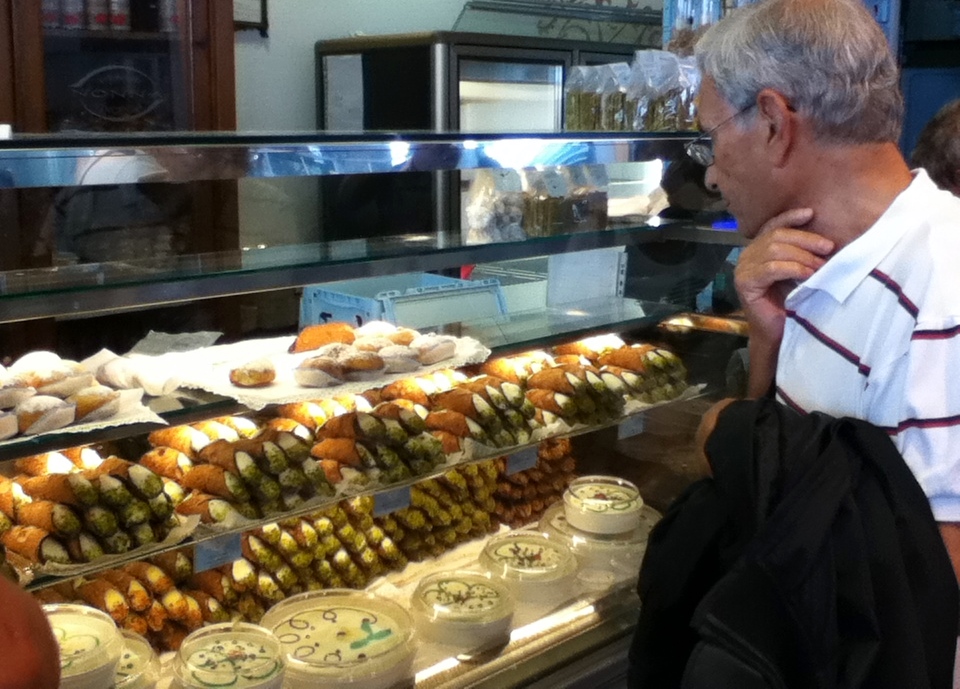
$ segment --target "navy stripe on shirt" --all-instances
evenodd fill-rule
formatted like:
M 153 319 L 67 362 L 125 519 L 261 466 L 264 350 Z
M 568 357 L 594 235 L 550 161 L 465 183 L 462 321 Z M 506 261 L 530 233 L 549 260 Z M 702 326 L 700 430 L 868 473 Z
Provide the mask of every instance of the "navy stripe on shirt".
M 915 330 L 910 338 L 913 340 L 937 340 L 950 339 L 960 334 L 960 325 L 945 329 L 939 330 L 928 329 L 924 330 Z
M 788 395 L 785 392 L 779 385 L 776 388 L 777 397 L 778 395 L 788 407 L 805 416 L 808 412 L 798 404 Z
M 886 288 L 895 294 L 899 303 L 910 314 L 912 318 L 916 319 L 919 311 L 917 306 L 905 295 L 900 285 L 888 275 L 877 269 L 873 269 L 869 275 L 881 283 Z

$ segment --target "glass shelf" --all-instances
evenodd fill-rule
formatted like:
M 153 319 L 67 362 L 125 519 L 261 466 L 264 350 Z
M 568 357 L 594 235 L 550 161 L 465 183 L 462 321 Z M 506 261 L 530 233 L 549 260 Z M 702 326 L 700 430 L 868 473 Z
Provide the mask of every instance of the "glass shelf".
M 94 263 L 0 273 L 0 324 L 61 315 L 91 314 L 286 288 L 316 283 L 405 272 L 440 270 L 456 266 L 671 240 L 738 245 L 743 241 L 737 234 L 675 223 L 658 226 L 615 226 L 606 230 L 528 239 L 523 241 L 479 245 L 463 243 L 457 236 L 426 234 L 271 247 L 110 263 Z

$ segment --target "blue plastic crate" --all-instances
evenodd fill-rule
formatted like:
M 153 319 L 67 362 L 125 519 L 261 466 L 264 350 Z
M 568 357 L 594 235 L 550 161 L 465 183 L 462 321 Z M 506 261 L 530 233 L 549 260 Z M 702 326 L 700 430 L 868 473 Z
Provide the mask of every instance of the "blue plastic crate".
M 341 321 L 358 326 L 373 320 L 380 320 L 415 328 L 421 328 L 459 321 L 502 317 L 506 312 L 506 304 L 500 283 L 497 279 L 463 280 L 426 273 L 408 273 L 327 283 L 305 287 L 301 298 L 300 327 L 326 322 Z

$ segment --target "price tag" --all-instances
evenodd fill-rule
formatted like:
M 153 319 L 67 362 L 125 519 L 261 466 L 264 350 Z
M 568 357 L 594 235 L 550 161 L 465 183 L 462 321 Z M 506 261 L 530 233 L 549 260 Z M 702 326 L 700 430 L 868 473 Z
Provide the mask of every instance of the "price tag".
M 506 474 L 511 475 L 533 468 L 537 465 L 538 457 L 537 446 L 526 448 L 507 457 Z
M 644 432 L 645 428 L 645 416 L 641 415 L 635 415 L 622 422 L 618 427 L 617 434 L 618 440 L 622 440 L 636 436 Z
M 194 571 L 198 573 L 231 563 L 242 557 L 241 532 L 227 534 L 198 543 L 194 547 Z
M 411 500 L 411 493 L 409 485 L 374 494 L 374 516 L 384 516 L 396 511 L 410 506 Z

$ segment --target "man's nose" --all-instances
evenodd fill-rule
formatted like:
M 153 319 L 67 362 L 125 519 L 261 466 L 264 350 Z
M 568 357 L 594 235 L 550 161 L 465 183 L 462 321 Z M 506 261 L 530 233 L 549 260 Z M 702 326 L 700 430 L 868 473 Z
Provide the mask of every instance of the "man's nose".
M 708 190 L 712 192 L 719 192 L 719 187 L 716 178 L 715 165 L 710 165 L 705 172 L 704 183 Z

